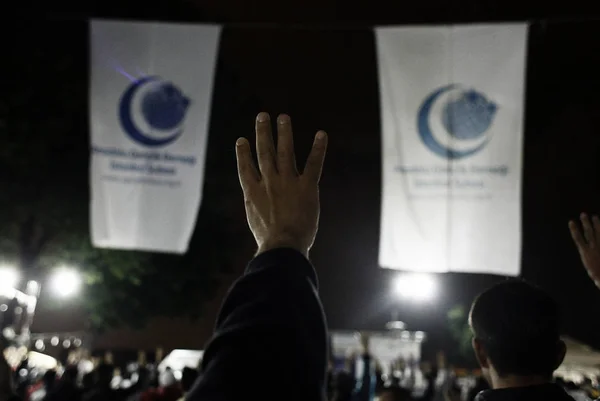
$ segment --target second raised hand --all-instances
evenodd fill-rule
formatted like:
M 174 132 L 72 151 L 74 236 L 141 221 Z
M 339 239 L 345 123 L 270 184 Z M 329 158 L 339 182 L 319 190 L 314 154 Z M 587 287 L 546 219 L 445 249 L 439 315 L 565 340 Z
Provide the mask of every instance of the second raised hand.
M 569 221 L 570 232 L 579 252 L 581 260 L 588 273 L 598 288 L 600 289 L 600 218 L 593 216 L 591 220 L 586 214 L 582 213 L 580 217 L 582 231 L 576 221 Z

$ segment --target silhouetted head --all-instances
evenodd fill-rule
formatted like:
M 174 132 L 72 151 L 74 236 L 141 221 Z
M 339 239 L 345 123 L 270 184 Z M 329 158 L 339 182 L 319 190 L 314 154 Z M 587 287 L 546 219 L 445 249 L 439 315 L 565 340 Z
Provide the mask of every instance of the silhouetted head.
M 565 344 L 560 340 L 560 323 L 558 306 L 550 296 L 540 289 L 520 280 L 509 280 L 493 286 L 478 296 L 473 303 L 469 318 L 469 323 L 474 336 L 472 344 L 484 375 L 494 388 L 498 388 L 498 382 L 502 379 L 512 380 L 516 386 L 533 384 L 551 380 L 553 371 L 562 363 L 566 350 Z
M 102 387 L 106 387 L 110 386 L 114 376 L 114 365 L 110 364 L 103 363 L 98 366 L 96 370 L 96 383 Z
M 44 373 L 42 380 L 46 388 L 47 387 L 52 387 L 54 384 L 56 380 L 56 376 L 57 376 L 56 370 L 49 370 Z
M 168 367 L 165 371 L 159 374 L 159 383 L 160 387 L 168 387 L 177 384 L 173 371 L 169 368 Z
M 146 388 L 150 386 L 151 379 L 152 377 L 150 372 L 146 367 L 140 366 L 137 370 L 138 379 L 136 384 L 142 388 Z
M 74 382 L 76 381 L 79 373 L 78 370 L 77 366 L 71 365 L 67 367 L 66 368 L 61 379 L 65 381 Z

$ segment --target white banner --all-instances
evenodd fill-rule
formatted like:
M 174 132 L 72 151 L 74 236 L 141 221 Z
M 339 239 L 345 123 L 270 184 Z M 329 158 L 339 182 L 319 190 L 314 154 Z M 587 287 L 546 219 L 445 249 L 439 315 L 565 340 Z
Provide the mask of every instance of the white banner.
M 522 162 L 524 83 L 527 33 L 526 24 L 466 25 L 464 26 L 381 28 L 376 29 L 379 70 L 383 139 L 383 189 L 379 262 L 382 267 L 419 272 L 467 272 L 517 276 L 520 271 L 521 228 L 521 176 Z
M 93 244 L 98 247 L 180 253 L 185 253 L 194 227 L 201 199 L 213 79 L 221 27 L 215 26 L 187 25 L 106 21 L 91 21 L 91 235 Z

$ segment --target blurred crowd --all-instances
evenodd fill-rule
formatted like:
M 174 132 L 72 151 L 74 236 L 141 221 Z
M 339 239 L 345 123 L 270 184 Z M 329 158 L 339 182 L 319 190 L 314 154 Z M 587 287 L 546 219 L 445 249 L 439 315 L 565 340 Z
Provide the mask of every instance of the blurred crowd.
M 173 371 L 170 367 L 159 373 L 155 365 L 140 366 L 130 365 L 130 369 L 123 374 L 111 364 L 101 363 L 93 371 L 84 373 L 76 366 L 69 366 L 59 371 L 52 369 L 42 372 L 36 369 L 29 369 L 25 366 L 21 366 L 14 373 L 14 381 L 18 399 L 25 401 L 176 401 L 183 400 L 185 395 L 191 388 L 198 376 L 198 369 L 186 367 L 181 371 Z
M 24 401 L 183 401 L 199 375 L 199 369 L 185 367 L 181 372 L 167 368 L 161 373 L 153 363 L 143 366 L 130 363 L 123 373 L 111 364 L 101 363 L 93 371 L 85 373 L 76 366 L 69 366 L 63 369 L 42 371 L 29 368 L 25 363 L 15 370 L 11 370 L 18 398 Z M 426 362 L 412 363 L 399 359 L 385 370 L 369 352 L 367 346 L 362 354 L 355 354 L 347 358 L 344 365 L 337 368 L 331 362 L 327 374 L 327 401 L 474 401 L 479 393 L 490 388 L 480 371 L 469 372 L 445 367 L 442 357 L 435 365 Z M 578 384 L 556 377 L 555 381 L 576 401 L 591 401 L 600 396 L 600 378 L 586 378 Z
M 335 369 L 330 365 L 328 372 L 328 400 L 335 401 L 474 401 L 480 392 L 491 389 L 488 383 L 480 370 L 469 372 L 462 369 L 446 368 L 444 362 L 433 364 L 425 362 L 413 364 L 398 359 L 385 373 L 382 368 L 367 351 L 359 356 L 354 356 L 340 369 Z M 600 396 L 600 376 L 595 378 L 585 377 L 579 384 L 559 377 L 554 378 L 555 383 L 559 385 L 576 401 L 593 401 Z

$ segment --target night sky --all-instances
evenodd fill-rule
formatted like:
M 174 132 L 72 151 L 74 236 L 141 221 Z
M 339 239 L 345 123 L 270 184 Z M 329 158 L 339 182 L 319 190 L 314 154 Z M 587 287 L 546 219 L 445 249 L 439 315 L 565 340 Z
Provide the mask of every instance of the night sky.
M 557 9 L 534 15 L 530 9 L 520 14 L 514 6 L 503 14 L 497 3 L 483 2 L 479 11 L 464 2 L 464 13 L 444 8 L 432 16 L 417 8 L 395 20 L 389 9 L 369 10 L 362 23 L 354 11 L 350 25 L 332 21 L 336 14 L 333 2 L 323 2 L 322 13 L 285 13 L 282 6 L 263 15 L 259 6 L 228 12 L 233 0 L 217 6 L 208 2 L 204 14 L 199 6 L 183 4 L 180 10 L 166 10 L 163 19 L 204 22 L 235 21 L 223 30 L 215 84 L 206 174 L 218 175 L 223 182 L 220 193 L 205 193 L 205 197 L 218 197 L 231 206 L 231 214 L 239 217 L 233 230 L 246 256 L 252 238 L 245 228 L 242 200 L 235 169 L 234 142 L 239 135 L 253 136 L 253 118 L 258 111 L 290 114 L 294 123 L 299 162 L 306 158 L 315 130 L 326 129 L 331 139 L 321 186 L 322 205 L 321 226 L 312 256 L 320 278 L 320 291 L 331 328 L 382 328 L 394 308 L 399 308 L 400 316 L 412 329 L 429 331 L 433 344 L 443 344 L 447 309 L 457 303 L 468 305 L 475 295 L 502 277 L 460 274 L 439 275 L 441 294 L 429 305 L 396 305 L 390 293 L 394 272 L 377 267 L 381 190 L 381 148 L 377 73 L 372 23 L 476 21 L 490 19 L 536 17 L 530 28 L 527 76 L 525 146 L 524 151 L 522 276 L 552 293 L 565 311 L 565 333 L 600 348 L 597 314 L 600 309 L 600 294 L 584 272 L 567 230 L 567 221 L 582 212 L 600 212 L 599 180 L 600 136 L 598 130 L 598 92 L 600 88 L 600 42 L 592 39 L 600 30 L 592 20 L 559 19 Z M 84 17 L 92 12 L 73 14 L 56 12 L 44 22 L 33 22 L 12 45 L 33 51 L 37 48 L 72 54 L 74 62 L 66 67 L 73 81 L 65 83 L 82 102 L 81 113 L 87 113 L 87 30 Z M 132 5 L 126 11 L 94 12 L 96 16 L 157 18 L 161 10 L 139 11 Z M 75 117 L 79 129 L 74 144 L 87 153 L 87 118 Z M 281 22 L 280 15 L 287 21 L 316 23 L 305 27 L 267 24 L 252 25 L 256 21 Z M 558 18 L 544 20 L 540 17 L 550 14 Z M 45 68 L 41 64 L 28 69 Z

